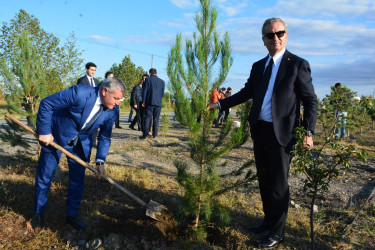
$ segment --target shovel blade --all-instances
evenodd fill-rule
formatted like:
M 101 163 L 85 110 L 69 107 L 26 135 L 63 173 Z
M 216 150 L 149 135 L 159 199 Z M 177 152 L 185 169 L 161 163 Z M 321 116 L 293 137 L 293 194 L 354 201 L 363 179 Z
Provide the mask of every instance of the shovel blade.
M 150 217 L 158 221 L 160 221 L 164 220 L 165 215 L 168 213 L 168 209 L 165 206 L 158 203 L 152 200 L 151 199 L 147 206 L 146 211 L 146 216 Z

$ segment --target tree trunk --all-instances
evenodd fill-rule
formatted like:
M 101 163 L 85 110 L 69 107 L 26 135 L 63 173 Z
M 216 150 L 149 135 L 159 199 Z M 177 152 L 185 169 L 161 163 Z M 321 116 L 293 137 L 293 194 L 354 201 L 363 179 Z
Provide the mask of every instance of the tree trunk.
M 202 198 L 202 194 L 199 194 L 198 201 L 197 199 L 198 207 L 196 215 L 195 222 L 195 223 L 194 227 L 197 228 L 199 224 L 199 219 L 201 208 Z M 204 164 L 201 164 L 200 173 L 199 179 L 200 178 L 199 182 L 200 188 L 202 187 L 203 183 L 203 176 L 204 168 Z
M 201 201 L 202 195 L 199 195 L 198 202 L 197 200 L 198 204 L 198 208 L 196 216 L 195 221 L 194 227 L 197 228 L 198 228 L 199 224 L 199 220 L 201 207 Z
M 314 250 L 315 248 L 314 230 L 314 207 L 317 194 L 317 184 L 315 184 L 313 196 L 311 201 L 310 214 L 310 223 L 311 245 L 311 249 Z

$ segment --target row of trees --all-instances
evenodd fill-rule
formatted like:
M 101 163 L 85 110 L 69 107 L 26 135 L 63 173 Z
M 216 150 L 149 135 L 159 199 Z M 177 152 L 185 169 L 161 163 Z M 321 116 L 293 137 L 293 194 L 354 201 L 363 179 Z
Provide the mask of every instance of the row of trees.
M 79 74 L 81 65 L 83 60 L 80 57 L 82 53 L 77 49 L 74 33 L 71 33 L 64 44 L 60 46 L 60 40 L 52 34 L 44 31 L 40 26 L 38 19 L 21 9 L 20 12 L 11 20 L 9 24 L 4 23 L 1 29 L 0 38 L 0 75 L 2 92 L 8 104 L 8 109 L 12 112 L 22 115 L 23 110 L 21 108 L 23 104 L 27 104 L 26 112 L 29 117 L 34 118 L 36 114 L 36 105 L 41 98 L 66 88 Z

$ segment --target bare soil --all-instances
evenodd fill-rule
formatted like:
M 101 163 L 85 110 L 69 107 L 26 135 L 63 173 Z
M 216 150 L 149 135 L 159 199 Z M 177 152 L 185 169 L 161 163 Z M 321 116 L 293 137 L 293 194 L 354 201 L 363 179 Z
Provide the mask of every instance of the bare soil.
M 104 180 L 98 179 L 87 169 L 84 192 L 79 216 L 86 225 L 86 230 L 77 231 L 65 222 L 65 206 L 68 177 L 68 171 L 65 157 L 63 157 L 50 191 L 48 204 L 44 217 L 44 229 L 38 232 L 33 231 L 28 222 L 32 215 L 34 181 L 37 162 L 26 157 L 19 148 L 0 143 L 0 248 L 55 248 L 142 249 L 249 249 L 257 247 L 257 240 L 261 236 L 250 234 L 249 227 L 262 221 L 262 210 L 257 182 L 230 192 L 226 197 L 233 200 L 228 207 L 232 220 L 229 226 L 221 229 L 209 228 L 208 240 L 204 242 L 196 242 L 188 240 L 186 228 L 177 223 L 178 205 L 182 200 L 183 194 L 175 180 L 176 171 L 173 162 L 177 157 L 189 161 L 188 131 L 171 118 L 171 125 L 166 136 L 161 135 L 154 139 L 139 140 L 140 132 L 129 129 L 124 114 L 119 122 L 123 129 L 113 129 L 111 149 L 106 162 L 107 175 L 129 190 L 135 195 L 146 202 L 153 200 L 169 208 L 160 222 L 146 216 L 144 208 Z M 344 141 L 349 144 L 357 144 L 370 152 L 369 162 L 365 163 L 353 161 L 350 169 L 340 169 L 339 177 L 331 182 L 331 187 L 326 193 L 320 194 L 316 219 L 317 241 L 318 249 L 344 248 L 361 249 L 375 249 L 374 237 L 375 231 L 375 197 L 370 200 L 346 237 L 342 238 L 342 233 L 353 220 L 375 186 L 375 132 L 373 130 Z M 290 207 L 286 231 L 286 239 L 281 249 L 300 249 L 309 247 L 308 207 L 310 202 L 302 189 L 304 176 L 295 174 L 292 167 L 290 174 L 291 199 L 296 205 Z M 253 157 L 252 143 L 250 139 L 245 145 L 232 151 L 221 160 L 227 162 L 224 172 L 230 171 Z M 28 140 L 35 142 L 31 135 Z M 94 148 L 92 156 L 96 155 Z

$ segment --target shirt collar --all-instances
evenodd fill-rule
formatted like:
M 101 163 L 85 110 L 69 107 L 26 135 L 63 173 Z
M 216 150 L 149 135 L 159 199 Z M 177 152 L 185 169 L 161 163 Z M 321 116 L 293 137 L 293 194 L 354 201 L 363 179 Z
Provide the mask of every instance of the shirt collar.
M 286 50 L 285 48 L 283 49 L 278 53 L 276 54 L 272 57 L 269 54 L 266 65 L 268 65 L 268 61 L 269 63 L 270 59 L 273 58 L 274 64 L 277 65 L 279 64 Z
M 102 103 L 100 96 L 99 89 L 98 91 L 98 96 L 96 100 L 95 105 L 101 105 Z

